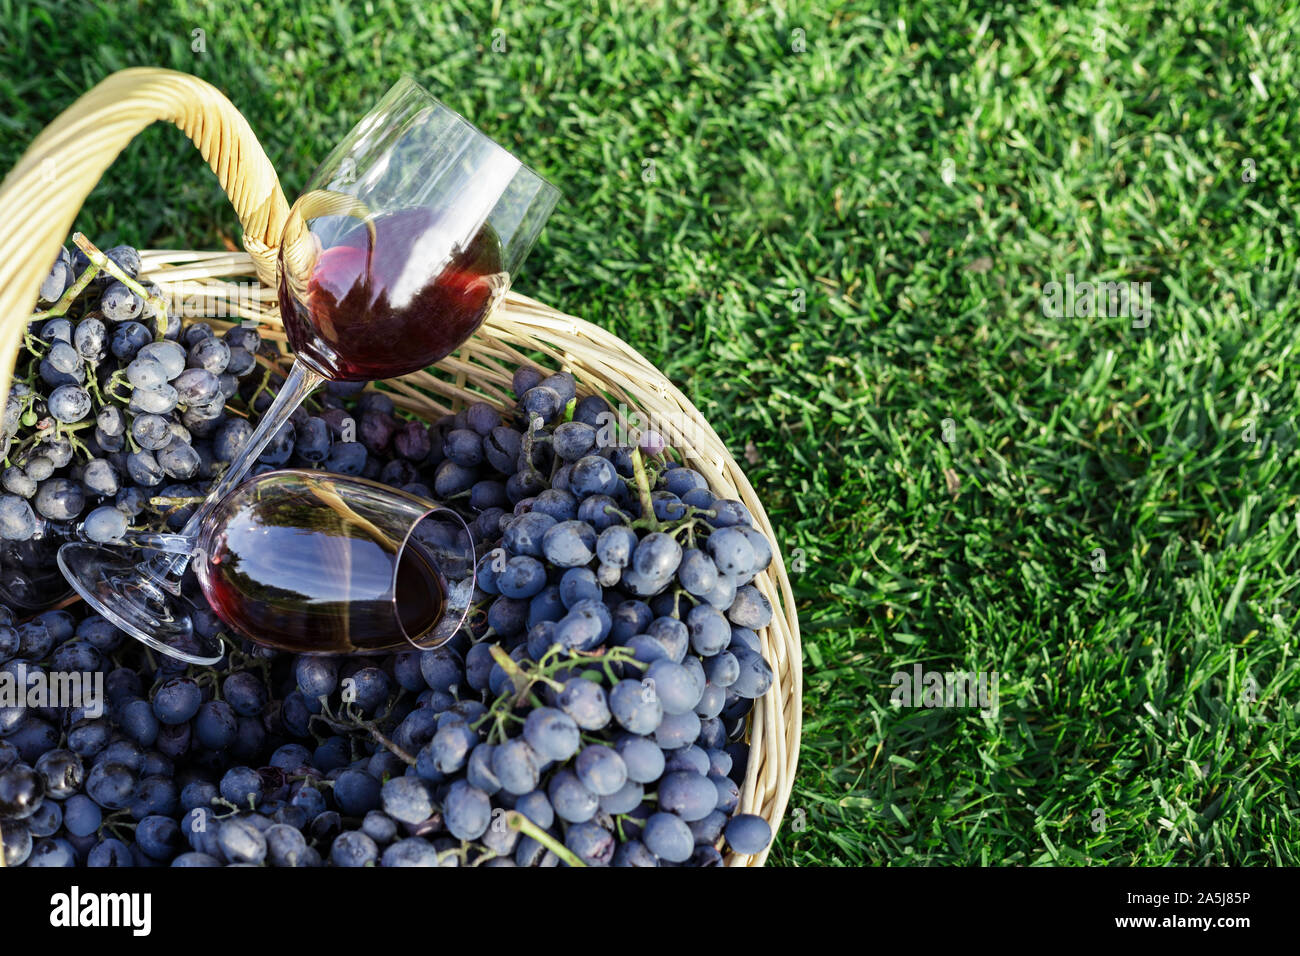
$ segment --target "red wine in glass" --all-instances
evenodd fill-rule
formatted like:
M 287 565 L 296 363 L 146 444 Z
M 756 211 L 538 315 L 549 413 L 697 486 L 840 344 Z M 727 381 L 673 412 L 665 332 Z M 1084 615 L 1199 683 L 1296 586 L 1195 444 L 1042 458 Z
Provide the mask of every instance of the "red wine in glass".
M 464 246 L 448 239 L 456 235 L 445 212 L 416 207 L 382 214 L 366 221 L 346 216 L 322 216 L 311 223 L 311 231 L 329 245 L 319 255 L 308 279 L 305 298 L 293 295 L 287 282 L 280 285 L 279 300 L 286 333 L 297 358 L 333 380 L 366 380 L 390 378 L 427 367 L 452 352 L 478 328 L 508 284 L 500 242 L 491 224 L 485 221 Z
M 198 542 L 194 566 L 209 605 L 229 626 L 262 644 L 295 653 L 369 653 L 436 644 L 460 626 L 473 588 L 475 555 L 469 530 L 462 519 L 448 509 L 370 481 L 309 471 L 281 470 L 247 479 L 218 505 Z

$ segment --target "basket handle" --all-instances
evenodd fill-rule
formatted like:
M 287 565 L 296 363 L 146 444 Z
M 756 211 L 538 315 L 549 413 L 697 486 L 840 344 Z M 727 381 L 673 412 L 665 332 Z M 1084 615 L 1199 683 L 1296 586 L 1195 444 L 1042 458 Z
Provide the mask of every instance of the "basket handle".
M 243 245 L 251 256 L 260 282 L 275 286 L 276 255 L 290 210 L 275 171 L 248 123 L 229 100 L 211 84 L 189 74 L 158 68 L 131 68 L 110 75 L 65 110 L 37 137 L 0 187 L 0 302 L 0 404 L 7 396 L 17 353 L 41 283 L 85 200 L 107 168 L 138 132 L 157 120 L 172 122 L 189 136 L 218 177 L 244 228 Z

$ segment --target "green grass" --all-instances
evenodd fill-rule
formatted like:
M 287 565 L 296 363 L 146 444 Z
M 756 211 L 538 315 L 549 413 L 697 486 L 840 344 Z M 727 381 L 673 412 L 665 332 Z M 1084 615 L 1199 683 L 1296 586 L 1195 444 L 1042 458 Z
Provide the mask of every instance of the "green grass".
M 495 16 L 474 3 L 114 3 L 0 1 L 0 169 L 77 94 L 117 67 L 153 63 L 193 71 L 219 85 L 249 115 L 292 196 L 331 143 L 405 70 L 558 182 L 566 194 L 520 281 L 521 290 L 608 327 L 654 359 L 708 415 L 763 495 L 794 574 L 805 648 L 805 732 L 792 809 L 772 860 L 785 864 L 1300 864 L 1300 693 L 1293 630 L 1300 617 L 1300 474 L 1297 456 L 1297 125 L 1292 116 L 1300 66 L 1291 42 L 1300 14 L 1283 2 L 1142 2 L 1101 7 L 904 3 L 498 3 Z M 77 226 L 102 241 L 207 248 L 239 235 L 232 215 L 199 157 L 175 130 L 153 128 L 127 150 L 89 200 Z M 1000 672 L 999 712 L 891 708 L 889 676 L 918 662 L 928 669 Z M 1047 317 L 1040 304 L 1043 284 L 1070 274 L 1093 281 L 1151 282 L 1155 314 L 1145 330 L 1123 317 Z M 206 29 L 206 54 L 190 51 L 194 28 Z

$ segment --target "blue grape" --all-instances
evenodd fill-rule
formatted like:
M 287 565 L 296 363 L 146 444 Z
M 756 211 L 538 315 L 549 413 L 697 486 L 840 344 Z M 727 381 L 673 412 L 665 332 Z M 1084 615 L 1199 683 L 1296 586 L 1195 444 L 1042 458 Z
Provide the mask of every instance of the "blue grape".
M 307 698 L 316 698 L 329 695 L 336 689 L 338 682 L 338 664 L 336 658 L 302 655 L 295 660 L 295 675 L 298 687 Z
M 443 444 L 443 453 L 448 460 L 466 469 L 475 468 L 483 462 L 485 456 L 482 435 L 470 429 L 455 429 L 447 434 Z
M 654 782 L 661 777 L 665 769 L 665 759 L 663 750 L 648 737 L 635 734 L 623 734 L 616 740 L 616 749 L 623 761 L 630 781 L 646 784 Z
M 268 700 L 268 693 L 261 681 L 255 674 L 247 671 L 239 671 L 231 674 L 225 678 L 222 684 L 222 693 L 234 712 L 241 716 L 256 716 L 261 714 Z
M 299 829 L 283 824 L 274 824 L 263 835 L 267 845 L 267 861 L 274 867 L 297 867 L 307 858 L 308 845 L 305 838 Z
M 699 701 L 703 688 L 696 685 L 686 668 L 668 659 L 660 659 L 650 664 L 645 673 L 644 679 L 652 683 L 654 693 L 660 698 L 665 715 L 680 715 L 693 710 Z
M 583 499 L 579 505 L 577 519 L 591 525 L 598 533 L 619 523 L 625 519 L 623 513 L 619 510 L 617 502 L 611 496 L 603 494 L 595 494 Z
M 565 846 L 588 866 L 608 866 L 612 864 L 616 849 L 616 842 L 612 833 L 594 823 L 586 822 L 569 827 L 565 835 Z
M 520 408 L 530 416 L 540 417 L 545 422 L 550 422 L 558 415 L 563 406 L 563 401 L 560 394 L 550 387 L 542 385 L 538 385 L 525 391 L 519 401 Z
M 665 471 L 660 482 L 667 491 L 680 497 L 692 489 L 707 489 L 707 482 L 703 475 L 689 468 L 683 467 Z
M 715 608 L 707 604 L 701 604 L 691 609 L 687 614 L 686 623 L 690 633 L 691 647 L 698 653 L 706 657 L 714 655 L 728 647 L 732 639 L 731 627 L 726 618 Z
M 744 854 L 754 854 L 762 852 L 770 843 L 772 835 L 770 825 L 763 818 L 753 814 L 739 814 L 731 818 L 725 829 L 725 835 L 728 844 L 733 851 Z
M 596 553 L 602 564 L 622 569 L 628 566 L 638 542 L 634 531 L 625 525 L 617 524 L 605 528 L 597 538 Z
M 648 734 L 653 732 L 660 724 L 664 716 L 661 701 L 648 685 L 643 686 L 640 681 L 625 679 L 614 686 L 609 695 L 609 707 L 616 721 L 626 730 L 634 734 Z
M 763 696 L 771 686 L 774 676 L 771 668 L 761 655 L 743 647 L 732 645 L 731 652 L 739 664 L 739 677 L 727 690 L 742 698 L 755 699 Z
M 225 750 L 236 741 L 238 727 L 236 714 L 226 702 L 213 700 L 202 705 L 195 721 L 195 731 L 201 744 L 208 749 L 214 751 Z
M 547 788 L 547 794 L 557 816 L 569 823 L 581 823 L 591 819 L 598 812 L 598 799 L 572 770 L 562 768 L 552 776 Z
M 609 723 L 611 716 L 604 689 L 597 682 L 578 677 L 567 680 L 557 699 L 557 704 L 582 730 L 595 731 L 602 729 Z
M 641 839 L 647 849 L 661 859 L 675 863 L 681 863 L 689 859 L 694 849 L 694 838 L 686 822 L 674 814 L 663 812 L 656 812 L 648 818 L 642 833 Z
M 427 840 L 417 837 L 411 837 L 395 842 L 385 849 L 381 859 L 381 865 L 385 867 L 435 867 L 439 865 L 437 852 Z
M 120 540 L 128 529 L 128 517 L 114 506 L 101 506 L 88 514 L 82 525 L 82 530 L 89 540 L 98 543 L 107 543 Z
M 658 806 L 660 810 L 674 813 L 688 823 L 705 817 L 718 806 L 718 792 L 710 778 L 692 771 L 673 771 L 666 774 L 658 783 Z
M 521 555 L 509 559 L 504 570 L 499 573 L 495 582 L 501 593 L 509 598 L 524 599 L 532 598 L 546 586 L 547 578 L 546 571 L 542 563 L 535 558 L 525 555 Z
M 733 624 L 755 630 L 766 626 L 770 623 L 773 613 L 771 603 L 758 589 L 751 585 L 744 585 L 737 588 L 733 603 L 727 611 L 727 616 Z
M 520 737 L 508 740 L 497 746 L 491 756 L 491 764 L 492 770 L 506 792 L 519 795 L 535 790 L 539 781 L 539 768 L 542 760 L 524 738 Z
M 531 510 L 553 517 L 558 522 L 563 522 L 576 520 L 578 509 L 578 501 L 570 492 L 552 487 L 543 491 L 534 499 Z
M 120 487 L 117 471 L 110 462 L 102 459 L 94 459 L 86 463 L 82 470 L 82 481 L 88 491 L 93 494 L 106 497 L 116 495 Z
M 106 838 L 98 843 L 92 848 L 87 857 L 87 866 L 94 868 L 117 868 L 135 866 L 135 861 L 130 848 L 127 844 L 117 838 Z
M 557 456 L 566 461 L 576 462 L 585 457 L 595 448 L 597 436 L 596 429 L 591 425 L 578 421 L 570 421 L 556 426 L 551 437 L 552 445 Z
M 197 684 L 191 679 L 182 677 L 174 677 L 163 684 L 154 695 L 153 706 L 155 715 L 161 723 L 174 725 L 187 722 L 196 715 L 202 703 L 202 693 Z
M 693 742 L 699 734 L 701 723 L 700 719 L 692 710 L 680 715 L 665 715 L 653 732 L 655 742 L 665 750 L 677 749 Z
M 599 797 L 612 795 L 622 789 L 628 781 L 627 768 L 617 751 L 609 747 L 594 744 L 583 748 L 578 754 L 574 766 L 577 775 L 587 789 Z
M 96 803 L 83 793 L 73 793 L 64 804 L 64 825 L 70 834 L 77 836 L 89 836 L 98 830 L 104 818 L 103 812 Z
M 310 463 L 320 463 L 328 458 L 331 447 L 331 438 L 328 426 L 324 420 L 318 417 L 312 416 L 296 427 L 296 439 L 294 450 L 301 459 Z
M 69 479 L 54 477 L 41 482 L 34 499 L 36 510 L 43 516 L 52 520 L 65 521 L 75 519 L 84 508 L 85 496 L 80 484 Z
M 150 746 L 156 741 L 159 731 L 159 722 L 149 701 L 140 699 L 129 702 L 121 711 L 120 724 L 124 733 L 141 746 Z
M 136 825 L 135 840 L 142 853 L 153 860 L 166 861 L 170 859 L 180 839 L 180 831 L 176 820 L 168 816 L 154 814 L 145 817 Z
M 384 813 L 401 822 L 413 825 L 423 822 L 433 813 L 433 803 L 426 784 L 416 777 L 406 776 L 392 779 L 382 786 L 382 802 Z
M 616 867 L 656 867 L 660 865 L 657 857 L 639 840 L 634 839 L 620 844 L 617 848 L 612 865 Z
M 497 746 L 489 743 L 478 743 L 470 753 L 466 766 L 466 778 L 471 785 L 490 796 L 495 794 L 502 789 L 502 784 L 492 767 L 492 761 Z
M 530 712 L 525 722 L 523 736 L 532 750 L 544 760 L 565 761 L 577 751 L 580 740 L 579 727 L 569 715 L 555 708 L 541 707 Z
M 398 828 L 396 821 L 380 811 L 372 810 L 367 813 L 362 823 L 362 831 L 377 844 L 388 844 L 397 838 Z
M 583 599 L 574 604 L 566 616 L 555 626 L 555 637 L 557 642 L 576 650 L 590 650 L 598 646 L 606 639 L 612 625 L 612 616 L 607 606 L 601 600 Z
M 454 722 L 439 729 L 429 744 L 435 766 L 441 774 L 451 775 L 464 768 L 469 757 L 470 751 L 480 742 L 477 733 L 464 723 Z
M 612 610 L 612 623 L 610 637 L 617 642 L 624 642 L 629 638 L 644 631 L 654 617 L 647 603 L 637 600 L 628 600 L 620 603 Z
M 117 763 L 105 762 L 94 765 L 87 776 L 85 790 L 88 796 L 103 809 L 118 810 L 126 808 L 137 786 L 137 778 L 129 768 Z
M 573 567 L 565 571 L 560 580 L 559 595 L 564 607 L 570 611 L 581 601 L 601 601 L 603 592 L 594 575 L 588 568 Z
M 512 390 L 517 399 L 521 399 L 525 392 L 541 383 L 544 377 L 542 373 L 536 369 L 529 366 L 521 366 L 513 373 Z
M 464 780 L 457 780 L 451 786 L 443 802 L 444 823 L 454 837 L 464 840 L 476 840 L 485 833 L 491 821 L 492 806 L 488 795 Z
M 219 788 L 221 798 L 238 806 L 245 807 L 256 803 L 261 799 L 263 792 L 263 785 L 260 775 L 254 770 L 245 766 L 236 766 L 228 770 L 221 778 Z
M 695 709 L 696 715 L 704 719 L 720 716 L 722 712 L 726 698 L 726 689 L 709 681 L 702 692 L 701 698 Z
M 503 543 L 506 549 L 514 555 L 525 555 L 537 558 L 544 558 L 543 539 L 546 533 L 557 524 L 554 518 L 538 512 L 528 512 L 513 519 L 506 528 L 503 534 Z
M 25 820 L 25 824 L 33 837 L 39 838 L 53 836 L 63 824 L 63 815 L 62 806 L 54 800 L 45 800 L 35 812 Z
M 214 337 L 205 337 L 190 346 L 187 358 L 187 364 L 191 369 L 204 370 L 214 375 L 224 372 L 229 362 L 232 348 L 228 342 Z
M 740 675 L 740 668 L 739 663 L 735 656 L 728 651 L 723 650 L 708 659 L 704 664 L 705 672 L 709 683 L 724 688 L 734 684 Z
M 690 771 L 701 776 L 708 775 L 710 763 L 707 753 L 699 747 L 692 744 L 674 750 L 666 755 L 665 772 Z
M 585 566 L 595 557 L 596 533 L 590 525 L 583 521 L 571 520 L 556 523 L 545 532 L 542 542 L 542 551 L 548 562 L 555 567 L 570 568 L 577 568 Z
M 379 850 L 374 840 L 362 831 L 345 831 L 336 838 L 331 846 L 330 859 L 335 866 L 352 868 L 361 867 L 376 863 L 379 858 Z
M 247 818 L 237 817 L 220 821 L 217 832 L 217 843 L 228 861 L 259 864 L 267 857 L 267 841 L 262 832 Z
M 47 401 L 47 407 L 51 416 L 61 423 L 69 424 L 80 421 L 90 413 L 92 405 L 90 396 L 85 389 L 78 385 L 64 384 L 53 390 Z
M 716 588 L 719 576 L 717 567 L 709 556 L 699 549 L 690 548 L 684 551 L 681 562 L 677 571 L 677 576 L 683 588 L 689 593 L 698 597 L 704 597 Z
M 0 819 L 17 821 L 29 818 L 39 809 L 46 795 L 46 785 L 44 776 L 34 768 L 24 763 L 18 763 L 0 772 Z
M 464 681 L 464 667 L 459 655 L 451 647 L 446 646 L 422 652 L 420 660 L 422 673 L 428 687 L 433 690 L 452 691 Z
M 704 596 L 705 602 L 717 609 L 725 612 L 733 602 L 738 584 L 738 579 L 732 576 L 719 574 L 717 585 L 710 593 Z
M 357 442 L 340 442 L 333 443 L 325 462 L 325 469 L 331 472 L 347 476 L 357 476 L 361 474 L 367 459 L 367 452 L 365 446 Z M 445 497 L 450 496 L 447 492 L 439 490 L 439 494 Z
M 611 496 L 620 486 L 620 480 L 614 465 L 604 458 L 597 455 L 588 455 L 575 462 L 569 478 L 569 489 L 578 499 L 585 499 L 599 495 Z

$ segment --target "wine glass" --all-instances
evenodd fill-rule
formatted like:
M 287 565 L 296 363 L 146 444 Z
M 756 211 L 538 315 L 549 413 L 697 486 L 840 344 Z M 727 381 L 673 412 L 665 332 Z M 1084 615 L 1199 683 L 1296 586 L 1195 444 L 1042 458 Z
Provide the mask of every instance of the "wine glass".
M 276 470 L 246 480 L 209 511 L 197 540 L 192 563 L 206 599 L 222 620 L 257 643 L 296 653 L 370 653 L 412 646 L 423 649 L 437 646 L 456 634 L 468 611 L 475 581 L 475 552 L 469 527 L 454 510 L 369 480 L 306 470 Z
M 325 159 L 288 215 L 279 254 L 278 287 L 281 316 L 296 360 L 279 393 L 241 451 L 179 533 L 192 545 L 139 563 L 121 552 L 82 543 L 68 543 L 59 550 L 59 565 L 77 592 L 124 631 L 172 656 L 195 663 L 210 663 L 220 658 L 220 643 L 196 635 L 180 595 L 180 582 L 208 513 L 239 483 L 270 440 L 309 393 L 324 380 L 351 381 L 392 378 L 424 368 L 449 355 L 476 330 L 506 291 L 559 197 L 557 189 L 409 78 L 402 78 Z

